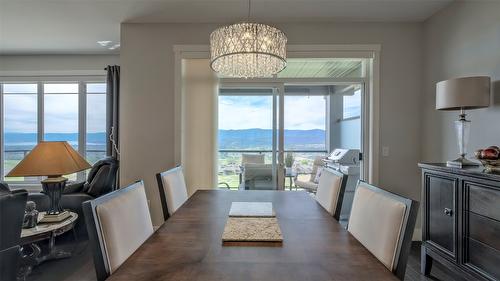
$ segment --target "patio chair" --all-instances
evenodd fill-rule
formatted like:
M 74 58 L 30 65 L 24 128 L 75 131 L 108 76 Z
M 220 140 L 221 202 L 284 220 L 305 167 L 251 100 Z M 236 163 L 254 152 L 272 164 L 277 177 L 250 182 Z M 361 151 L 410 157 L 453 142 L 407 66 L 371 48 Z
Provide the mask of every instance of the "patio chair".
M 242 156 L 242 161 L 240 167 L 239 181 L 240 185 L 242 182 L 242 175 L 244 172 L 244 166 L 247 164 L 264 164 L 265 162 L 265 155 L 263 154 L 247 154 L 243 153 Z
M 276 186 L 273 181 L 273 164 L 260 164 L 248 163 L 244 165 L 242 177 L 242 182 L 240 185 L 240 189 L 245 190 L 275 190 Z
M 323 159 L 325 158 L 321 156 L 317 156 L 314 160 L 312 170 L 307 181 L 299 180 L 298 177 L 300 174 L 298 173 L 294 180 L 295 186 L 296 188 L 300 188 L 304 189 L 309 192 L 316 193 L 316 191 L 318 187 L 318 182 L 316 178 L 317 173 L 320 168 L 322 169 L 324 165 Z

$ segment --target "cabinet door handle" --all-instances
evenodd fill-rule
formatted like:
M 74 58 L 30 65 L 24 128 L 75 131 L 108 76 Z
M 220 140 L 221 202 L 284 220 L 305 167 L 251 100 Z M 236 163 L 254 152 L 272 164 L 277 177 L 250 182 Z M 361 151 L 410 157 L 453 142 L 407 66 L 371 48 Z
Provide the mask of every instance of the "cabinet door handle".
M 448 208 L 444 208 L 444 214 L 448 216 L 452 216 L 453 214 L 453 213 L 452 209 Z

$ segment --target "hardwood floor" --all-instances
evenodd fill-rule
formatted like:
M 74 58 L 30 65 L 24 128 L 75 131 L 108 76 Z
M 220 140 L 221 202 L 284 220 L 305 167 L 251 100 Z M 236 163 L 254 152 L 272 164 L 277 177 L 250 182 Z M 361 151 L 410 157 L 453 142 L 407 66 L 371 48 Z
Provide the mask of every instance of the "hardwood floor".
M 71 241 L 62 241 L 62 247 L 69 249 L 74 249 L 74 255 L 72 258 L 47 262 L 35 268 L 27 280 L 30 281 L 95 281 L 96 279 L 92 257 L 91 249 L 87 242 L 75 243 Z M 431 272 L 431 276 L 427 277 L 420 274 L 420 242 L 413 242 L 406 273 L 405 280 L 412 281 L 464 281 L 452 275 L 453 273 L 449 271 L 436 262 L 434 264 Z
M 418 280 L 421 281 L 427 280 L 431 281 L 465 281 L 465 280 L 456 276 L 450 271 L 446 268 L 441 265 L 437 262 L 434 262 L 432 268 L 430 277 L 427 277 L 421 274 L 420 273 L 420 242 L 413 242 L 409 258 L 405 276 L 405 280 L 410 281 L 414 281 Z

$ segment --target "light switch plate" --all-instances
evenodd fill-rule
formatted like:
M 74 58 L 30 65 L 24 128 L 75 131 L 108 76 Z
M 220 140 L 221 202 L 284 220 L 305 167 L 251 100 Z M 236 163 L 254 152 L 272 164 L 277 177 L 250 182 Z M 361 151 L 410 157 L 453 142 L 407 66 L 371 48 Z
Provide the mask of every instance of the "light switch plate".
M 389 147 L 387 146 L 383 146 L 382 149 L 382 156 L 387 157 L 389 156 Z

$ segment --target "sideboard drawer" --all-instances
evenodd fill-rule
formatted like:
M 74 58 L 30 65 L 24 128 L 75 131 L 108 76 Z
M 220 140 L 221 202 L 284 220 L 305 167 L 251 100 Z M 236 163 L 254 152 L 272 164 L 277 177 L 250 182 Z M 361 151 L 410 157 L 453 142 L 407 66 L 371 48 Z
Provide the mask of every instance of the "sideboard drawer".
M 498 280 L 500 279 L 500 252 L 484 244 L 473 239 L 469 238 L 468 243 L 466 259 L 466 265 L 474 271 L 485 277 L 489 279 Z
M 468 190 L 469 195 L 468 206 L 469 211 L 500 221 L 500 190 L 488 186 L 466 181 L 465 186 Z
M 500 222 L 471 212 L 467 212 L 469 217 L 468 236 L 493 248 L 500 251 Z

